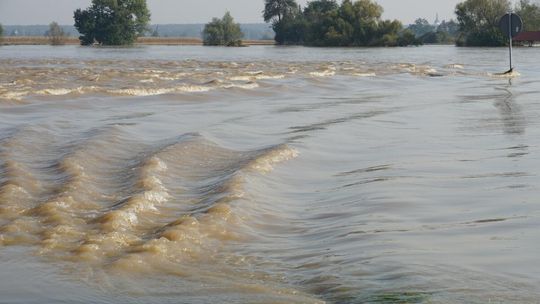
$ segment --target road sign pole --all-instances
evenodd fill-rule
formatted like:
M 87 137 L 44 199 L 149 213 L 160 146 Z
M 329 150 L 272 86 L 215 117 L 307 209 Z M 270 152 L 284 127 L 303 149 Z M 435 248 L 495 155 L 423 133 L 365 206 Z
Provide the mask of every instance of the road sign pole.
M 523 23 L 521 18 L 516 14 L 512 12 L 509 12 L 500 18 L 499 27 L 504 36 L 505 35 L 508 36 L 509 42 L 509 59 L 510 69 L 504 74 L 510 74 L 513 70 L 513 64 L 512 60 L 513 58 L 512 54 L 513 48 L 513 38 L 522 31 L 523 27 Z
M 512 46 L 513 42 L 512 35 L 512 13 L 510 12 L 509 24 L 508 23 L 509 29 L 509 56 L 510 70 L 508 71 L 512 71 L 513 70 L 512 61 Z

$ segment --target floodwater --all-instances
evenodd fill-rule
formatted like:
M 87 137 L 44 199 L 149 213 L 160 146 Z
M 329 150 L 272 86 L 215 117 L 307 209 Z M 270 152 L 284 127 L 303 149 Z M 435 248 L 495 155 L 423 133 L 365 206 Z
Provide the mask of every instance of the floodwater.
M 411 48 L 313 48 L 261 46 L 235 49 L 192 46 L 174 47 L 99 48 L 28 46 L 0 47 L 0 303 L 538 303 L 540 298 L 540 182 L 540 52 L 533 47 L 514 50 L 518 74 L 509 78 L 494 74 L 507 70 L 507 50 L 434 46 Z

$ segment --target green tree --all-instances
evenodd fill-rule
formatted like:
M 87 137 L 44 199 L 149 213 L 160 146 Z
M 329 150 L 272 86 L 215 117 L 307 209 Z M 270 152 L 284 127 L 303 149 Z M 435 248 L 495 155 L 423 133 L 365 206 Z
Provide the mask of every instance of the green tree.
M 339 16 L 338 10 L 339 6 L 335 0 L 317 0 L 315 1 L 309 2 L 303 13 L 304 17 L 308 21 L 305 33 L 305 43 L 314 46 L 323 46 L 328 45 L 341 46 L 344 38 L 340 27 L 342 26 L 343 20 Z
M 65 44 L 65 41 L 66 35 L 62 28 L 59 26 L 57 22 L 51 22 L 49 26 L 49 30 L 47 31 L 46 36 L 48 36 L 50 44 L 53 45 L 61 45 Z
M 410 25 L 408 28 L 414 33 L 416 37 L 419 37 L 431 32 L 434 32 L 436 29 L 436 27 L 430 24 L 426 19 L 422 18 L 419 18 L 415 20 L 414 24 Z
M 516 9 L 516 13 L 522 18 L 523 22 L 524 30 L 527 31 L 540 31 L 540 7 L 537 3 L 532 3 L 528 0 L 521 0 L 517 5 Z
M 266 23 L 272 21 L 273 24 L 281 22 L 283 18 L 295 10 L 298 6 L 295 0 L 265 0 L 265 8 L 263 12 L 263 17 Z
M 203 44 L 206 45 L 225 45 L 224 40 L 223 29 L 221 19 L 217 18 L 213 18 L 211 22 L 205 25 L 205 27 L 202 34 L 203 38 Z
M 503 35 L 498 28 L 498 23 L 500 19 L 506 12 L 510 10 L 510 2 L 507 0 L 467 0 L 458 4 L 455 11 L 459 27 L 459 37 L 456 43 L 460 46 L 502 46 L 507 44 L 507 40 Z
M 280 22 L 276 22 L 272 27 L 275 33 L 274 39 L 278 44 L 285 45 L 290 44 L 295 45 L 303 43 L 307 24 L 305 19 L 301 13 L 300 8 L 290 14 L 285 15 Z
M 373 1 L 369 0 L 360 0 L 353 3 L 353 13 L 356 20 L 352 21 L 354 29 L 354 45 L 361 46 L 368 46 L 385 45 L 387 46 L 394 45 L 393 40 L 398 36 L 398 32 L 402 27 L 401 23 L 397 21 L 380 20 L 384 10 L 380 5 Z M 385 36 L 386 34 L 386 38 L 380 39 Z
M 411 31 L 404 31 L 401 23 L 396 20 L 381 20 L 383 8 L 373 0 L 343 0 L 341 4 L 334 0 L 314 0 L 309 2 L 303 10 L 299 5 L 295 8 L 291 7 L 283 12 L 280 17 L 275 14 L 265 13 L 265 21 L 273 21 L 273 27 L 276 34 L 275 39 L 279 44 L 302 44 L 312 46 L 401 46 L 420 43 L 417 39 L 410 37 Z
M 0 25 L 0 39 L 3 37 L 4 31 L 1 23 Z
M 82 45 L 89 45 L 96 42 L 103 45 L 128 45 L 134 43 L 137 38 L 145 33 L 150 19 L 150 13 L 147 7 L 146 0 L 92 0 L 92 4 L 88 9 L 84 10 L 78 9 L 74 12 L 75 26 L 81 35 L 80 40 Z
M 414 32 L 408 29 L 404 29 L 400 34 L 397 41 L 398 46 L 418 45 L 422 44 L 421 40 L 419 40 L 416 36 Z
M 304 27 L 305 29 L 304 21 L 301 14 L 301 9 L 295 0 L 265 0 L 265 8 L 263 11 L 263 17 L 266 23 L 271 23 L 275 34 L 274 40 L 279 44 L 297 44 L 301 43 L 301 37 L 303 37 Z
M 454 44 L 455 42 L 455 37 L 451 36 L 446 32 L 436 31 L 438 32 L 430 32 L 425 34 L 418 38 L 423 44 Z
M 213 18 L 210 23 L 206 24 L 202 34 L 203 38 L 203 44 L 217 46 L 215 45 L 234 46 L 241 46 L 242 43 L 241 40 L 244 36 L 238 23 L 235 23 L 233 18 L 228 11 L 226 12 L 222 19 L 217 18 Z

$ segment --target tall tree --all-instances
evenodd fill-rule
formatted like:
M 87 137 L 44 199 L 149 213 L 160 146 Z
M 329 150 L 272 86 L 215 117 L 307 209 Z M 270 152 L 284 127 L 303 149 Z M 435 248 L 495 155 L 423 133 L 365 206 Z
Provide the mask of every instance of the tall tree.
M 324 46 L 328 40 L 329 44 L 337 46 L 344 45 L 343 40 L 347 39 L 342 32 L 343 20 L 338 15 L 339 6 L 335 0 L 317 0 L 309 2 L 303 13 L 305 18 L 309 21 L 306 28 L 305 37 L 306 42 L 315 46 Z
M 355 45 L 387 45 L 387 43 L 380 42 L 379 38 L 385 35 L 398 36 L 398 32 L 402 26 L 398 21 L 389 21 L 383 22 L 381 19 L 384 9 L 379 4 L 371 0 L 357 0 L 353 5 L 354 16 L 356 16 L 355 27 L 355 38 L 354 36 Z
M 537 3 L 533 3 L 529 0 L 520 0 L 516 8 L 516 13 L 522 18 L 523 22 L 524 30 L 527 31 L 540 31 L 540 7 Z
M 266 22 L 271 24 L 275 34 L 274 40 L 279 44 L 299 44 L 304 30 L 303 19 L 301 15 L 301 9 L 295 0 L 265 0 L 265 8 L 263 11 L 263 17 Z
M 263 12 L 263 16 L 266 23 L 272 21 L 273 24 L 281 22 L 284 17 L 294 11 L 298 6 L 295 0 L 265 0 L 265 8 Z
M 458 40 L 458 45 L 473 46 L 501 46 L 507 44 L 506 39 L 498 29 L 498 22 L 503 15 L 510 10 L 510 2 L 507 0 L 467 0 L 458 4 L 455 11 L 459 25 L 460 37 Z
M 92 0 L 92 4 L 88 9 L 84 10 L 78 9 L 74 12 L 75 26 L 81 35 L 80 38 L 81 44 L 86 45 L 92 44 L 96 42 L 103 45 L 122 45 L 131 44 L 135 41 L 137 37 L 142 35 L 147 31 L 147 27 L 150 20 L 150 13 L 147 7 L 146 0 Z
M 4 31 L 1 23 L 0 25 L 0 39 L 3 37 Z

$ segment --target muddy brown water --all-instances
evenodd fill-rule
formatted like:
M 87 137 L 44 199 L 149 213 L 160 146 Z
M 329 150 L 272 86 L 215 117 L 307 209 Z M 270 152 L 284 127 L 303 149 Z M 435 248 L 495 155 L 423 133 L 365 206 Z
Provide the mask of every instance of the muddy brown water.
M 389 49 L 315 48 L 260 46 L 236 49 L 193 46 L 173 47 L 98 48 L 31 46 L 0 46 L 0 303 L 491 303 L 536 303 L 540 297 L 539 232 L 540 54 L 533 48 L 515 50 L 518 75 L 503 77 L 494 74 L 506 70 L 506 49 L 462 49 L 446 46 Z

